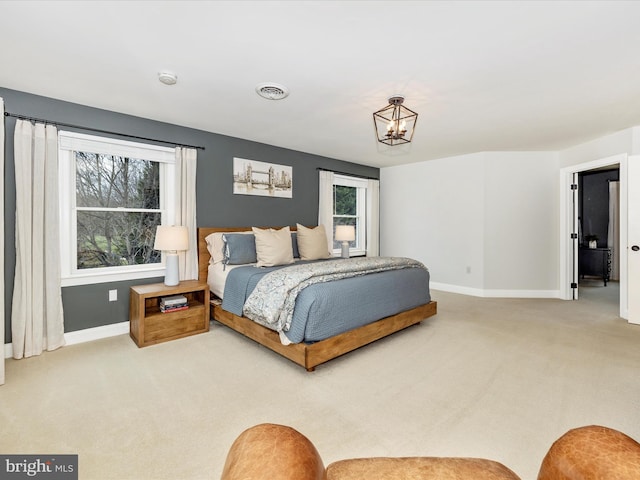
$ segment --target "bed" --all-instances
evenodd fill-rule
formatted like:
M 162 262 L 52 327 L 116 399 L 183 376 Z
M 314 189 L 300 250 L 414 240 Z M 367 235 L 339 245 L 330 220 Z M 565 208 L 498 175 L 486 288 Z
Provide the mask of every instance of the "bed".
M 422 296 L 412 298 L 409 305 L 396 304 L 393 297 L 381 292 L 381 285 L 392 285 L 401 280 L 404 271 L 411 271 L 414 276 L 410 281 L 416 282 L 417 269 L 411 268 L 362 275 L 358 278 L 339 278 L 331 282 L 324 282 L 320 285 L 310 285 L 298 294 L 297 306 L 317 288 L 332 288 L 330 295 L 332 307 L 349 305 L 348 311 L 371 311 L 371 305 L 385 312 L 367 320 L 365 324 L 336 327 L 338 331 L 327 331 L 321 324 L 330 325 L 342 322 L 348 324 L 350 319 L 338 318 L 344 315 L 329 314 L 330 323 L 325 316 L 319 323 L 321 332 L 312 338 L 300 338 L 288 339 L 282 332 L 248 318 L 240 310 L 227 307 L 229 293 L 224 293 L 230 278 L 238 275 L 247 265 L 229 265 L 212 256 L 211 251 L 216 256 L 221 247 L 212 243 L 214 239 L 224 238 L 228 239 L 252 232 L 251 227 L 228 228 L 207 227 L 198 229 L 199 280 L 210 284 L 211 290 L 211 318 L 257 342 L 303 367 L 308 371 L 313 371 L 316 366 L 408 327 L 419 323 L 437 313 L 437 303 L 431 300 L 428 290 L 428 270 Z M 354 283 L 362 281 L 363 276 L 379 286 L 375 288 L 366 288 L 362 294 L 354 295 Z M 325 269 L 339 261 L 346 262 L 351 260 L 326 259 Z M 290 227 L 294 252 L 296 243 L 295 236 L 298 228 Z M 395 275 L 396 280 L 382 280 L 382 275 Z M 294 317 L 302 307 L 296 306 L 294 312 Z M 322 315 L 322 309 L 314 312 L 315 316 Z M 367 305 L 358 304 L 361 298 Z M 359 317 L 359 323 L 365 321 Z

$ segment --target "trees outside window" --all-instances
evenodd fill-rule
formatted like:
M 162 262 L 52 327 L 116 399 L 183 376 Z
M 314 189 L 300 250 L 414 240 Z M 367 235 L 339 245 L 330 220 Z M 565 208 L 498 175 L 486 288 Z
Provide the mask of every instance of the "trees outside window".
M 77 251 L 77 268 L 81 269 L 156 263 L 161 263 L 161 253 L 153 249 L 156 227 L 161 224 L 160 195 L 160 166 L 158 162 L 86 152 L 75 152 L 76 173 Z

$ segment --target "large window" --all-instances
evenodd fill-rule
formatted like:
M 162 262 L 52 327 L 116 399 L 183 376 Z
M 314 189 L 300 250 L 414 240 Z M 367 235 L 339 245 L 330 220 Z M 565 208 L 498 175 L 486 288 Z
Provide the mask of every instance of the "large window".
M 175 159 L 174 149 L 60 131 L 60 195 L 62 278 L 63 286 L 157 276 L 163 275 L 161 253 L 153 249 L 156 227 L 161 224 L 172 223 L 175 192 L 172 181 Z
M 366 197 L 367 181 L 364 179 L 335 175 L 333 185 L 333 236 L 334 240 L 333 245 L 334 254 L 339 255 L 341 250 L 341 242 L 335 241 L 335 231 L 337 225 L 349 225 L 354 226 L 356 234 L 354 241 L 350 242 L 350 256 L 365 255 L 366 251 Z

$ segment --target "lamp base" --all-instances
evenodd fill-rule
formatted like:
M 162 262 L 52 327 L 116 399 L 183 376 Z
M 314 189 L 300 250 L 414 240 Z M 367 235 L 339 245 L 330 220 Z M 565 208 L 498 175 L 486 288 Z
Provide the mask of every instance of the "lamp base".
M 166 267 L 164 283 L 167 286 L 177 286 L 179 283 L 179 259 L 178 254 L 174 252 L 175 253 L 166 253 Z
M 341 245 L 341 257 L 344 258 L 350 258 L 349 246 L 349 242 L 344 241 Z

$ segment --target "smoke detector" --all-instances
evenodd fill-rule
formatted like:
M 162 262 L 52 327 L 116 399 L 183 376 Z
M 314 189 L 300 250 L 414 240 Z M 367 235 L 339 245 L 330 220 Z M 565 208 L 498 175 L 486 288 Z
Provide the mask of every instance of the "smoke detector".
M 289 90 L 284 86 L 279 84 L 273 83 L 264 83 L 257 86 L 256 89 L 257 94 L 266 99 L 271 100 L 280 100 L 286 98 L 289 94 Z
M 173 73 L 169 72 L 161 72 L 158 74 L 158 78 L 160 82 L 166 85 L 173 85 L 177 83 L 177 77 L 178 76 Z

